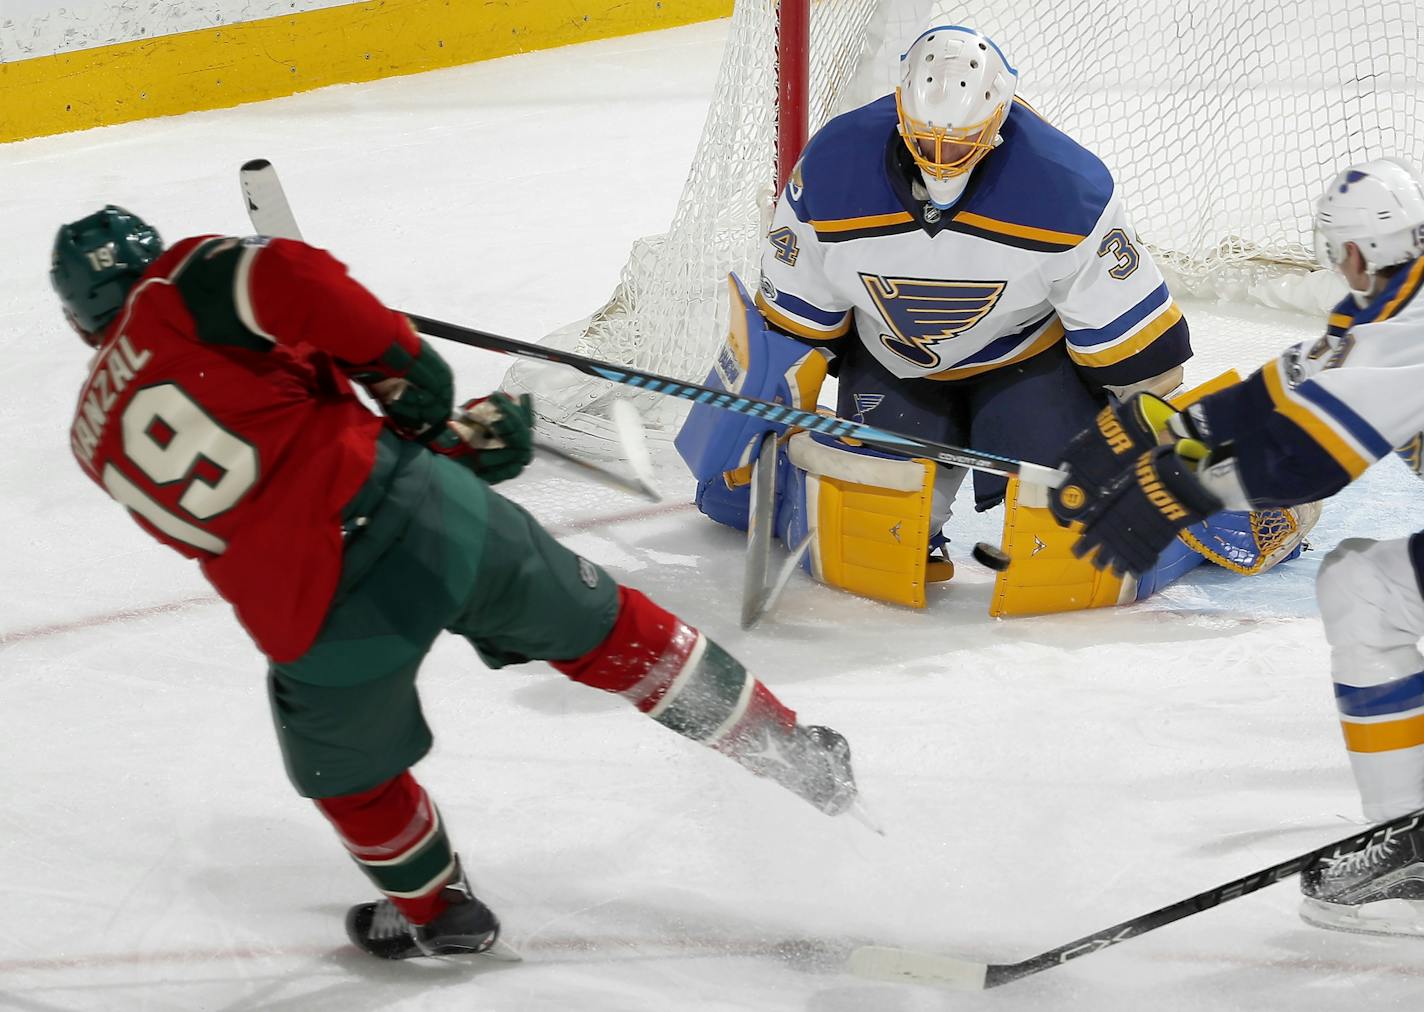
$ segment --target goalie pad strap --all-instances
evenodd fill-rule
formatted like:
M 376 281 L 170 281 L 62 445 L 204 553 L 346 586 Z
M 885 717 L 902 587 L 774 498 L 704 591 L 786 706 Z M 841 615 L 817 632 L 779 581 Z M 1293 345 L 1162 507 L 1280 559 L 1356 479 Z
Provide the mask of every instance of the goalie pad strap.
M 789 461 L 797 468 L 820 477 L 830 477 L 853 483 L 904 492 L 919 491 L 923 485 L 924 468 L 919 462 L 867 452 L 861 452 L 846 445 L 823 442 L 806 433 L 799 433 L 789 441 L 787 449 Z

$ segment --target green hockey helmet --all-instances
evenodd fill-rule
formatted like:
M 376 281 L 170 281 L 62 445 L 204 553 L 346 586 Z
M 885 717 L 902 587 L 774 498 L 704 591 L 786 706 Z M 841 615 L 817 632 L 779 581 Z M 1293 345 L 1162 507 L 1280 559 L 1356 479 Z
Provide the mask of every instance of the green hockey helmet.
M 130 291 L 147 268 L 163 251 L 163 242 L 157 231 L 139 217 L 110 204 L 94 214 L 59 228 L 52 251 L 51 282 L 72 325 L 89 344 L 97 345 L 101 333 L 120 311 Z

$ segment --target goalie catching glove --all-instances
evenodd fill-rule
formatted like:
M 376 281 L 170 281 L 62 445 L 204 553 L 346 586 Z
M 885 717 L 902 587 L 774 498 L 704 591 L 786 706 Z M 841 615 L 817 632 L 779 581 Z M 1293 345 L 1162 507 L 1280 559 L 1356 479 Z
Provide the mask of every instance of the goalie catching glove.
M 533 417 L 531 397 L 526 394 L 514 399 L 500 391 L 486 397 L 476 398 L 465 403 L 454 417 L 449 419 L 445 429 L 428 442 L 433 450 L 468 467 L 488 483 L 493 484 L 517 476 L 531 460 L 533 453 Z
M 1222 510 L 1223 502 L 1197 477 L 1197 468 L 1207 456 L 1207 448 L 1196 440 L 1184 439 L 1171 446 L 1156 447 L 1141 454 L 1134 465 L 1121 473 L 1113 485 L 1107 488 L 1082 518 L 1084 527 L 1072 549 L 1076 557 L 1088 557 L 1096 568 L 1139 576 L 1153 569 L 1162 553 L 1177 537 L 1179 532 Z

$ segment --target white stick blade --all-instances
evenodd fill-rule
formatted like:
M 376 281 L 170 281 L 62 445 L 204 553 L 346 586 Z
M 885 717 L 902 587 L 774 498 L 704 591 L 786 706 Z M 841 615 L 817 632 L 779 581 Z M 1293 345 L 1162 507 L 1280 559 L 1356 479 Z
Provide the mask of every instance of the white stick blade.
M 802 559 L 807 553 L 816 534 L 816 529 L 811 529 L 799 544 L 790 550 L 788 557 L 783 563 L 762 604 L 762 614 L 770 613 L 776 606 L 792 575 L 799 566 Z
M 302 236 L 275 169 L 267 159 L 255 159 L 244 164 L 240 170 L 240 181 L 249 216 L 254 228 L 262 235 L 300 240 Z
M 862 946 L 853 951 L 848 960 L 848 967 L 854 974 L 868 978 L 935 985 L 963 990 L 984 990 L 988 965 L 935 953 L 884 946 Z
M 646 440 L 646 430 L 641 416 L 635 406 L 628 400 L 618 399 L 613 402 L 610 411 L 622 448 L 631 470 L 644 489 L 644 494 L 654 502 L 662 501 L 662 495 L 657 485 L 650 452 Z
M 744 564 L 741 628 L 749 631 L 765 615 L 769 592 L 770 552 L 775 503 L 776 465 L 776 434 L 768 431 L 761 439 L 752 475 L 747 543 Z

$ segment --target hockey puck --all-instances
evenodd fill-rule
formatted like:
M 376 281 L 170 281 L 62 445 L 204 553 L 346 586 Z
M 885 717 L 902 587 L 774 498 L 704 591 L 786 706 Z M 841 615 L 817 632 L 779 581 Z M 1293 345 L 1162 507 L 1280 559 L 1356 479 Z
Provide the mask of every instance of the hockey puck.
M 1001 549 L 986 542 L 977 542 L 972 549 L 972 556 L 977 562 L 994 571 L 1003 571 L 1007 569 L 1011 561 L 1010 557 Z

